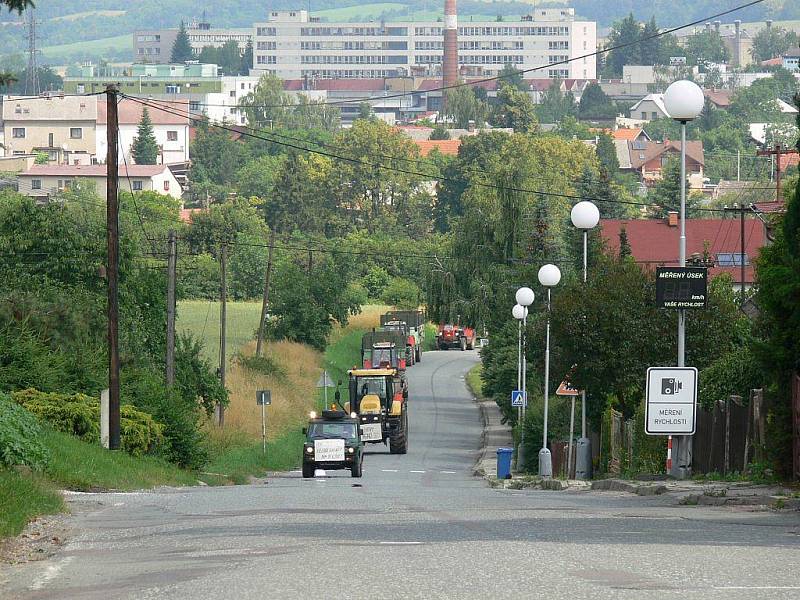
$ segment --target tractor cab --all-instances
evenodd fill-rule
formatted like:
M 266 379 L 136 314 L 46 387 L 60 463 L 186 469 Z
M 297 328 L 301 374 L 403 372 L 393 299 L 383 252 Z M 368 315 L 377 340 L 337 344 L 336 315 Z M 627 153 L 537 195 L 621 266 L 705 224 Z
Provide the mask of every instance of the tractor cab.
M 363 367 L 366 369 L 395 369 L 404 370 L 406 367 L 406 360 L 398 355 L 397 345 L 393 342 L 375 342 L 371 348 L 364 349 L 363 354 Z

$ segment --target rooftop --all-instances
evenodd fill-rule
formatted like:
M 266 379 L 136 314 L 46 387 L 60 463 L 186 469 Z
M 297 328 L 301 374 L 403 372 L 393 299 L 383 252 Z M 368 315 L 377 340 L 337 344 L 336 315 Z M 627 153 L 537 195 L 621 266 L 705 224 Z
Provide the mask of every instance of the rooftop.
M 619 235 L 621 228 L 625 228 L 633 257 L 651 268 L 658 266 L 675 266 L 679 264 L 678 256 L 680 228 L 676 226 L 670 226 L 664 219 L 649 219 L 645 220 L 601 220 L 601 233 L 610 251 L 615 254 L 619 252 Z M 740 254 L 739 219 L 686 219 L 687 256 L 704 253 L 706 241 L 709 245 L 708 254 L 715 259 L 718 254 Z M 745 270 L 745 283 L 752 283 L 754 274 L 753 263 L 764 243 L 764 226 L 759 220 L 747 218 L 745 222 L 745 252 L 749 262 Z M 740 266 L 714 266 L 708 272 L 712 276 L 729 272 L 735 282 L 740 282 Z
M 452 139 L 448 140 L 414 140 L 415 144 L 419 147 L 421 156 L 428 156 L 434 149 L 438 150 L 441 154 L 454 156 L 458 154 L 459 148 L 461 143 L 461 139 Z

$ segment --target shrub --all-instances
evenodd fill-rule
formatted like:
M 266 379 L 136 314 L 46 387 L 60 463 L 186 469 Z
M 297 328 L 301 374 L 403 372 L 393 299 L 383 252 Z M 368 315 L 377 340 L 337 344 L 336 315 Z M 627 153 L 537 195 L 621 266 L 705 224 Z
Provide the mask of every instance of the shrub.
M 157 449 L 157 453 L 167 460 L 182 467 L 199 468 L 206 462 L 207 457 L 198 423 L 201 412 L 199 395 L 188 399 L 181 391 L 180 363 L 176 361 L 176 386 L 168 389 L 164 383 L 162 374 L 154 369 L 130 367 L 122 372 L 123 396 L 139 409 L 151 414 L 158 422 L 163 423 L 163 442 Z
M 13 400 L 42 421 L 47 423 L 57 430 L 74 435 L 89 443 L 100 444 L 100 403 L 98 399 L 81 394 L 66 394 L 41 392 L 33 388 L 12 393 Z M 129 405 L 123 405 L 121 409 L 120 427 L 122 448 L 136 457 L 156 450 L 163 442 L 163 426 L 155 421 L 152 416 Z
M 544 424 L 542 395 L 528 390 L 529 401 L 524 425 L 525 431 L 525 470 L 531 472 L 538 472 L 538 453 L 542 446 Z M 548 444 L 553 440 L 568 439 L 569 432 L 570 404 L 569 398 L 553 395 L 550 399 L 548 409 Z M 579 405 L 576 409 L 576 415 L 580 415 Z
M 391 276 L 384 268 L 377 266 L 372 266 L 366 274 L 361 278 L 361 283 L 366 289 L 370 298 L 376 299 L 381 297 L 384 291 L 391 281 Z
M 49 451 L 41 442 L 41 428 L 34 415 L 15 403 L 6 394 L 0 394 L 0 413 L 3 417 L 0 421 L 0 463 L 7 466 L 24 465 L 40 470 L 46 466 L 50 458 Z

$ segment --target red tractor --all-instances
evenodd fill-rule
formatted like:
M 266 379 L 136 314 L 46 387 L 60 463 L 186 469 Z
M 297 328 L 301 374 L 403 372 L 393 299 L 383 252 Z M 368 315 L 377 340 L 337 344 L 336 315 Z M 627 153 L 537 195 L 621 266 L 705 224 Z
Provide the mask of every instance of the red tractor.
M 460 348 L 462 351 L 467 350 L 471 350 L 475 348 L 476 333 L 473 328 L 450 324 L 439 324 L 436 337 L 437 341 L 437 347 L 441 350 L 446 350 L 452 348 Z

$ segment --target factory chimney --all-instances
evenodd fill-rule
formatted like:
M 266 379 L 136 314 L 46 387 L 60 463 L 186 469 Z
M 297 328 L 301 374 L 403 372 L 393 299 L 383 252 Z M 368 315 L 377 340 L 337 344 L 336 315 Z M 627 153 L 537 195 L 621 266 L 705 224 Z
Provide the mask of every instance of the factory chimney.
M 443 86 L 446 87 L 457 84 L 458 78 L 458 52 L 457 29 L 457 15 L 456 0 L 445 0 L 444 9 L 444 42 L 443 65 L 442 71 L 443 75 Z M 448 92 L 444 89 L 443 95 Z

